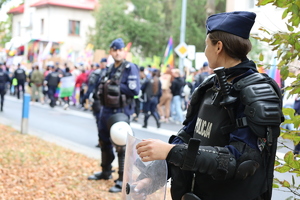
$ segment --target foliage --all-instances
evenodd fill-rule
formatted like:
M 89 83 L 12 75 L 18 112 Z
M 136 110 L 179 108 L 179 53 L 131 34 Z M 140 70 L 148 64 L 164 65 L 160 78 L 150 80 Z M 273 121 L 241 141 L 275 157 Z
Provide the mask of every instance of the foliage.
M 99 2 L 101 5 L 97 11 L 94 14 L 96 21 L 96 28 L 90 30 L 89 37 L 90 42 L 94 44 L 96 48 L 108 50 L 109 45 L 112 40 L 118 37 L 122 37 L 124 39 L 125 43 L 132 42 L 132 49 L 134 53 L 143 58 L 155 56 L 163 57 L 164 53 L 169 37 L 172 35 L 175 47 L 179 44 L 181 19 L 181 12 L 182 0 L 172 0 L 168 1 L 156 0 L 149 1 L 145 0 L 135 0 L 129 1 L 134 5 L 134 9 L 130 12 L 123 12 L 129 8 L 125 1 L 119 0 L 100 0 Z M 190 45 L 196 45 L 196 51 L 203 51 L 206 44 L 204 44 L 206 35 L 205 26 L 206 16 L 205 5 L 205 1 L 187 1 L 186 37 L 185 42 Z M 223 12 L 225 8 L 225 0 L 216 0 L 216 12 Z
M 146 54 L 152 54 L 162 51 L 162 47 L 166 45 L 161 45 L 161 41 L 165 41 L 167 37 L 164 33 L 163 17 L 162 10 L 163 8 L 159 1 L 132 1 L 136 7 L 132 12 L 126 13 L 123 11 L 128 9 L 126 2 L 119 0 L 101 0 L 101 6 L 99 10 L 95 12 L 96 24 L 95 34 L 90 36 L 90 40 L 95 46 L 95 48 L 99 48 L 107 50 L 112 40 L 119 37 L 123 38 L 125 43 L 132 42 L 132 48 L 136 48 L 139 53 Z
M 2 8 L 3 4 L 7 3 L 8 2 L 12 0 L 0 0 L 0 10 Z
M 290 94 L 300 94 L 300 75 L 296 75 L 291 69 L 293 61 L 300 61 L 300 34 L 299 30 L 300 16 L 300 0 L 259 0 L 257 5 L 260 6 L 271 4 L 277 7 L 285 9 L 282 15 L 282 20 L 287 19 L 286 27 L 287 25 L 288 32 L 281 32 L 271 33 L 264 28 L 259 29 L 268 35 L 268 37 L 255 37 L 258 39 L 269 44 L 273 51 L 277 53 L 277 58 L 279 61 L 278 66 L 282 79 L 284 80 L 289 77 L 296 79 L 291 85 L 285 87 L 285 90 L 290 92 Z M 283 187 L 288 188 L 295 196 L 300 196 L 300 192 L 296 191 L 300 189 L 300 185 L 296 185 L 294 176 L 299 177 L 300 175 L 300 160 L 295 159 L 292 151 L 289 151 L 285 154 L 283 162 L 278 158 L 276 162 L 275 170 L 281 173 L 292 173 L 293 175 L 292 184 L 285 180 L 280 180 L 276 178 L 274 183 L 274 187 L 278 188 L 279 184 Z M 295 127 L 299 127 L 300 123 L 300 116 L 295 116 L 295 112 L 294 109 L 284 108 L 283 112 L 286 117 L 284 124 L 292 123 Z M 291 131 L 286 129 L 282 129 L 281 136 L 282 138 L 292 140 L 296 145 L 300 140 L 300 136 L 299 129 L 295 131 Z M 264 57 L 261 53 L 260 60 L 263 60 Z
M 12 32 L 12 16 L 9 16 L 7 19 L 7 21 L 0 21 L 0 46 L 3 47 L 5 46 L 5 43 L 9 42 L 11 40 L 12 34 L 11 36 Z

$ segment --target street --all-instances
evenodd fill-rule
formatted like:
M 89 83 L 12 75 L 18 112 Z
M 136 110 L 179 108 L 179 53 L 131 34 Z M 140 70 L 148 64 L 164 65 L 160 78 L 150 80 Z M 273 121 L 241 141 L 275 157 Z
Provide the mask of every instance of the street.
M 30 105 L 29 114 L 29 120 L 28 125 L 30 134 L 37 136 L 48 141 L 53 142 L 65 147 L 93 158 L 100 159 L 99 148 L 94 147 L 98 141 L 97 131 L 94 117 L 91 112 L 74 109 L 65 110 L 59 106 L 52 108 L 46 104 L 34 103 Z M 136 137 L 140 139 L 153 138 L 160 139 L 164 141 L 168 141 L 169 136 L 176 133 L 183 126 L 171 123 L 167 124 L 162 124 L 160 129 L 156 128 L 154 120 L 150 117 L 148 129 L 142 128 L 142 121 L 143 117 L 142 113 L 139 119 L 139 123 L 131 122 L 131 126 Z M 20 130 L 22 114 L 22 105 L 23 101 L 11 96 L 5 95 L 4 111 L 0 113 L 0 123 L 9 125 L 18 130 Z M 279 191 L 274 189 L 272 199 L 277 200 L 285 199 L 292 195 L 290 194 L 292 193 Z M 291 176 L 286 173 L 282 174 L 276 172 L 274 176 L 282 180 L 284 179 L 292 182 Z M 277 155 L 282 157 L 287 150 L 283 148 L 280 148 Z M 293 148 L 293 144 L 288 141 L 284 141 L 286 145 Z M 113 164 L 117 167 L 116 163 Z

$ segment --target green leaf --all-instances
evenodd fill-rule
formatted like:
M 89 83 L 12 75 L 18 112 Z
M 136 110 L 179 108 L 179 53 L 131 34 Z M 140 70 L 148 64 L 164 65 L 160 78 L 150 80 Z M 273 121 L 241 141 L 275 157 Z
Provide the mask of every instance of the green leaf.
M 282 173 L 288 172 L 291 168 L 289 166 L 283 165 L 285 166 L 277 167 L 276 166 L 275 171 Z
M 300 17 L 299 16 L 295 16 L 297 17 L 293 18 L 292 23 L 292 25 L 298 27 L 298 26 L 300 22 Z
M 292 10 L 291 8 L 293 15 L 298 16 L 299 11 L 299 7 L 295 4 L 292 4 Z
M 259 0 L 257 4 L 255 5 L 259 6 L 268 4 L 273 2 L 273 0 Z
M 264 59 L 264 55 L 261 53 L 260 52 L 259 59 L 261 61 L 265 60 Z
M 275 159 L 275 164 L 273 165 L 277 166 L 280 165 L 280 162 L 276 160 Z
M 289 75 L 289 71 L 288 67 L 284 66 L 280 69 L 280 74 L 283 80 L 284 79 L 285 80 L 288 76 Z
M 286 0 L 277 0 L 273 3 L 276 5 L 281 8 L 287 7 L 288 5 Z
M 286 23 L 286 25 L 289 31 L 293 32 L 294 30 L 293 26 L 291 26 Z
M 286 153 L 284 157 L 284 160 L 288 165 L 292 163 L 293 160 L 294 162 L 294 155 L 292 151 L 290 151 Z
M 290 187 L 290 183 L 288 181 L 284 180 L 285 181 L 281 182 L 282 186 L 286 187 Z
M 275 188 L 279 188 L 279 185 L 274 183 L 273 182 L 273 186 L 271 187 Z
M 295 112 L 296 111 L 292 108 L 283 108 L 282 110 L 285 116 L 286 115 L 293 116 Z
M 288 10 L 287 9 L 285 10 L 284 11 L 282 15 L 282 19 L 286 18 L 287 14 L 288 14 Z
M 296 42 L 295 44 L 295 48 L 299 53 L 300 51 L 300 43 L 298 42 Z

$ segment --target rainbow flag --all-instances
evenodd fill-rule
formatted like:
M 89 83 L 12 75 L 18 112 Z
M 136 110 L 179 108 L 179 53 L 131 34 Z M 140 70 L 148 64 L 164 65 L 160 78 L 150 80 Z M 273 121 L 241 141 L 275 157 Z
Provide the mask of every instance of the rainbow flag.
M 60 97 L 59 96 L 60 91 L 61 87 L 61 81 L 58 85 L 58 87 L 56 89 L 54 96 L 56 98 Z
M 163 72 L 165 72 L 167 65 L 170 65 L 171 68 L 175 67 L 174 66 L 174 54 L 173 41 L 172 37 L 170 37 L 168 43 L 167 47 L 165 51 L 164 57 L 164 61 L 163 65 L 164 63 L 163 69 L 160 70 Z
M 267 73 L 269 76 L 270 77 L 274 79 L 277 83 L 280 88 L 281 88 L 281 80 L 280 71 L 277 67 L 277 60 L 274 56 L 273 58 L 273 62 L 270 68 Z

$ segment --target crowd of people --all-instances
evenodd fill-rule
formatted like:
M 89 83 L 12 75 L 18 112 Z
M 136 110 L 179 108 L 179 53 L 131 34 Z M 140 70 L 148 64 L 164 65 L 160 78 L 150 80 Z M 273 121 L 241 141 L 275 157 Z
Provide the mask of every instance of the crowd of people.
M 52 108 L 60 104 L 66 110 L 72 105 L 85 111 L 93 111 L 93 100 L 92 96 L 98 83 L 99 78 L 103 76 L 103 72 L 108 68 L 107 63 L 107 58 L 102 58 L 99 63 L 76 66 L 69 66 L 65 63 L 46 64 L 46 67 L 41 69 L 38 65 L 33 64 L 30 70 L 20 64 L 16 66 L 6 66 L 4 62 L 0 64 L 3 72 L 8 75 L 5 86 L 5 90 L 9 91 L 10 95 L 15 96 L 20 99 L 25 92 L 30 94 L 32 103 L 38 102 L 42 104 L 48 103 Z M 169 65 L 164 73 L 158 69 L 149 65 L 146 67 L 142 66 L 138 66 L 141 85 L 139 94 L 134 97 L 135 105 L 135 111 L 132 117 L 132 121 L 138 122 L 140 114 L 144 115 L 143 127 L 147 128 L 148 117 L 153 116 L 156 122 L 158 128 L 164 123 L 172 122 L 180 125 L 183 121 L 189 99 L 194 89 L 211 73 L 207 62 L 204 62 L 203 67 L 196 71 L 194 70 L 182 72 L 175 68 L 173 70 Z M 66 77 L 72 77 L 74 85 L 72 94 L 68 96 L 62 96 L 59 94 L 61 80 Z M 153 86 L 153 80 L 155 83 Z

